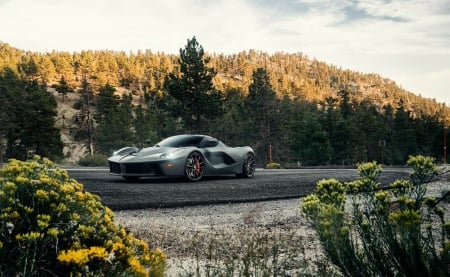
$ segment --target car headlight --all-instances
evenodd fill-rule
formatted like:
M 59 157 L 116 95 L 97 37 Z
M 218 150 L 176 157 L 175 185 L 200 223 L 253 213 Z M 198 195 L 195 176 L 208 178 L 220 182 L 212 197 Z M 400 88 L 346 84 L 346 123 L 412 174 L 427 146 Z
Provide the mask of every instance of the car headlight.
M 171 152 L 167 153 L 161 153 L 149 155 L 148 157 L 154 159 L 164 159 L 169 157 L 173 155 L 172 154 Z
M 147 156 L 149 158 L 154 159 L 158 159 L 162 158 L 167 154 L 165 153 L 162 154 L 160 153 L 156 154 L 152 154 Z
M 169 159 L 174 158 L 177 154 L 177 153 L 181 151 L 181 149 L 176 149 L 172 150 L 172 151 L 160 154 L 157 155 L 159 155 L 158 158 L 163 159 Z

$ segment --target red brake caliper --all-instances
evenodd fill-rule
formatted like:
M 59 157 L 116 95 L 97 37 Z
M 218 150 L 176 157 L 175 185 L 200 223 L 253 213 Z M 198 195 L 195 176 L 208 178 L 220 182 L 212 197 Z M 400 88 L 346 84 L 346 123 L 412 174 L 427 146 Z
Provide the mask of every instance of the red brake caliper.
M 195 170 L 197 175 L 199 175 L 201 172 L 201 167 L 199 159 L 200 160 L 197 156 L 195 159 Z

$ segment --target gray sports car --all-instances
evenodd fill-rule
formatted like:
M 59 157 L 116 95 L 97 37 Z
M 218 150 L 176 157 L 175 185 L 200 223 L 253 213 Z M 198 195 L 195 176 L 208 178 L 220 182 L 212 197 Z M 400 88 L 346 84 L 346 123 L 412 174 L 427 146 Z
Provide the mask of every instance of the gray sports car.
M 110 174 L 120 176 L 129 180 L 134 180 L 140 177 L 184 177 L 188 180 L 193 181 L 198 181 L 204 176 L 214 176 L 232 174 L 245 178 L 253 177 L 255 170 L 255 155 L 253 150 L 250 146 L 238 147 L 229 147 L 217 139 L 206 135 L 176 135 L 165 139 L 153 146 L 144 148 L 128 147 L 115 151 L 108 161 L 110 169 Z

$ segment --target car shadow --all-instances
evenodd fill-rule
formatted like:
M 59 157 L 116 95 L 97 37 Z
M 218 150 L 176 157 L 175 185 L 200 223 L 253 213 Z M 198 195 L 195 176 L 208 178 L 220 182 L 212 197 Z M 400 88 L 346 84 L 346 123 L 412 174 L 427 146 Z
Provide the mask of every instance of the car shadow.
M 228 180 L 235 179 L 243 179 L 238 177 L 234 175 L 224 175 L 222 176 L 207 176 L 203 177 L 200 181 L 196 181 L 196 182 L 189 181 L 182 177 L 169 178 L 161 177 L 140 177 L 139 179 L 135 180 L 127 180 L 123 178 L 119 177 L 117 177 L 117 179 L 112 181 L 112 182 L 119 183 L 136 184 L 143 183 L 141 184 L 154 183 L 187 183 L 185 184 L 200 183 L 206 181 Z

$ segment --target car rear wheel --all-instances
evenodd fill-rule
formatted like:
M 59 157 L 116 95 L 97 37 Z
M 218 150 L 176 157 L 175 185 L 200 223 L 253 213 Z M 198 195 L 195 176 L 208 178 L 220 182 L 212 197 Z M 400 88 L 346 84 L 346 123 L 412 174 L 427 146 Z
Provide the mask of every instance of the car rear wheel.
M 204 159 L 202 155 L 198 152 L 192 152 L 188 157 L 186 160 L 185 169 L 185 176 L 187 180 L 192 181 L 198 181 L 203 177 L 205 165 Z
M 253 153 L 249 152 L 247 155 L 245 160 L 243 164 L 243 172 L 240 174 L 238 174 L 238 177 L 249 178 L 250 178 L 254 176 L 255 168 L 256 168 L 255 157 Z

